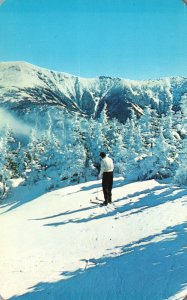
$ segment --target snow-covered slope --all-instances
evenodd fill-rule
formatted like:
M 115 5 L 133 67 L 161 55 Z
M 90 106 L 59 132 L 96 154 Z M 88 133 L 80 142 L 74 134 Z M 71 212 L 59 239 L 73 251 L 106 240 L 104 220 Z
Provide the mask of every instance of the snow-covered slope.
M 160 183 L 154 180 L 128 184 L 121 178 L 116 178 L 113 191 L 114 204 L 109 207 L 100 207 L 95 203 L 91 203 L 90 199 L 95 200 L 96 196 L 102 199 L 101 182 L 94 181 L 61 189 L 39 196 L 39 186 L 29 187 L 18 187 L 18 193 L 13 196 L 14 202 L 1 206 L 0 231 L 1 250 L 0 263 L 0 293 L 5 299 L 62 300 L 85 300 L 89 299 L 96 300 L 136 300 L 149 299 L 154 300 L 175 299 L 183 299 L 187 293 L 187 249 L 186 245 L 187 235 L 187 190 L 164 182 Z
M 0 64 L 0 103 L 12 108 L 23 111 L 29 110 L 35 106 L 39 107 L 44 106 L 56 106 L 61 109 L 64 108 L 70 111 L 77 111 L 83 114 L 90 115 L 98 117 L 103 108 L 105 103 L 107 104 L 107 110 L 110 117 L 115 117 L 124 122 L 129 115 L 130 108 L 132 108 L 139 114 L 145 106 L 150 104 L 160 112 L 167 111 L 169 103 L 177 107 L 183 94 L 187 92 L 187 79 L 178 77 L 176 78 L 165 78 L 157 80 L 141 81 L 136 81 L 124 79 L 101 76 L 98 78 L 88 79 L 75 76 L 69 74 L 52 71 L 23 62 L 5 62 Z

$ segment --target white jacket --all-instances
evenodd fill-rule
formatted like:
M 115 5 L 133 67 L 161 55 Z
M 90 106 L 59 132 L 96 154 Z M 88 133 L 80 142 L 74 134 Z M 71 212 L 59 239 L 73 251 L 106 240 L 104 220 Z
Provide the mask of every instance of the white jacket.
M 101 169 L 99 175 L 99 177 L 102 177 L 103 173 L 106 172 L 112 172 L 114 170 L 114 166 L 113 161 L 110 157 L 107 156 L 105 157 L 101 160 Z

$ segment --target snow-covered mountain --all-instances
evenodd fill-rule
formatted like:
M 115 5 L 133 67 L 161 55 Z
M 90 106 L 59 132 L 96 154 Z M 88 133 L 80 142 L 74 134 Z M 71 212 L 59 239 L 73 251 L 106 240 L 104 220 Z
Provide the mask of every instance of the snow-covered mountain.
M 165 112 L 171 103 L 175 110 L 178 108 L 181 98 L 187 91 L 187 79 L 182 77 L 166 78 L 156 80 L 138 81 L 101 76 L 97 78 L 87 79 L 64 73 L 51 71 L 46 69 L 35 66 L 25 62 L 2 62 L 0 65 L 0 105 L 16 110 L 22 114 L 27 111 L 32 111 L 35 107 L 45 108 L 52 106 L 70 111 L 74 111 L 89 116 L 98 117 L 106 104 L 106 106 L 109 117 L 114 117 L 123 122 L 125 122 L 132 107 L 138 114 L 142 113 L 145 106 L 150 105 L 155 108 L 160 112 Z

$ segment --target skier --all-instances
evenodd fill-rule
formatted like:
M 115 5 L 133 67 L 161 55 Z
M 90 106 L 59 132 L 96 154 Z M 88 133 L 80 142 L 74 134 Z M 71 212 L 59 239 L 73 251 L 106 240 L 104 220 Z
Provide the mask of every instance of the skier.
M 104 197 L 105 200 L 102 205 L 107 205 L 107 204 L 112 202 L 112 194 L 113 176 L 114 164 L 112 159 L 107 155 L 106 156 L 105 152 L 101 152 L 100 155 L 101 159 L 101 167 L 99 175 L 99 178 L 102 178 L 102 185 Z

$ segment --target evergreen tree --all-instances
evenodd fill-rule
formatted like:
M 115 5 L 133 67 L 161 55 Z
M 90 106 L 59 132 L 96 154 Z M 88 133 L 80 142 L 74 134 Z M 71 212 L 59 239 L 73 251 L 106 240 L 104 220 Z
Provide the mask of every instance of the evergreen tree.
M 88 119 L 84 119 L 84 120 L 82 123 L 82 131 L 83 137 L 84 135 L 83 141 L 85 156 L 85 166 L 83 174 L 86 182 L 90 176 L 96 176 L 98 172 L 95 166 L 94 167 L 95 160 L 94 162 L 91 146 L 93 142 L 92 135 L 93 131 L 93 127 L 95 122 L 92 118 Z
M 88 130 L 86 134 L 86 148 L 89 149 L 90 153 L 90 158 L 96 168 L 98 168 L 99 162 L 99 153 L 102 151 L 107 151 L 106 143 L 106 139 L 103 132 L 104 128 L 103 124 L 101 123 L 99 123 L 92 119 L 89 120 L 90 125 Z
M 156 140 L 155 144 L 153 148 L 153 158 L 154 156 L 153 164 L 152 177 L 155 178 L 165 178 L 171 176 L 171 171 L 170 164 L 171 166 L 170 155 L 171 148 L 164 136 L 163 133 L 163 129 L 162 125 L 159 129 L 159 134 Z
M 81 128 L 81 118 L 79 118 L 77 114 L 69 120 L 69 124 L 68 125 L 70 129 L 71 127 L 71 135 L 69 138 L 69 143 L 65 145 L 65 151 L 63 151 L 64 156 L 63 163 L 63 168 L 62 173 L 64 178 L 68 178 L 70 182 L 73 178 L 79 182 L 84 173 L 86 161 L 86 153 L 84 145 L 85 143 L 85 138 L 83 130 Z
M 15 133 L 11 129 L 7 129 L 5 135 L 6 133 L 6 138 L 7 144 L 6 142 L 7 154 L 7 168 L 9 169 L 11 176 L 11 178 L 15 178 L 24 177 L 24 160 L 22 160 L 23 156 L 23 149 L 21 148 L 21 144 L 16 137 Z
M 31 135 L 26 154 L 27 175 L 27 182 L 29 182 L 31 184 L 35 183 L 40 180 L 40 173 L 41 169 L 40 160 L 42 154 L 44 150 L 44 146 L 38 136 L 37 131 L 37 127 L 36 129 L 32 129 Z
M 136 160 L 137 156 L 136 149 L 136 145 L 135 130 L 137 123 L 137 119 L 133 111 L 132 112 L 132 118 L 128 119 L 125 125 L 125 135 L 124 139 L 126 146 L 127 144 L 126 159 L 126 177 L 131 180 L 135 180 L 137 176 L 136 172 L 137 168 L 137 162 Z
M 117 119 L 112 119 L 112 120 L 108 122 L 108 126 L 107 139 L 108 140 L 110 144 L 109 146 L 109 150 L 110 154 L 114 161 L 115 165 L 115 173 L 122 175 L 126 173 L 126 163 L 127 151 L 126 146 L 124 142 L 123 137 L 124 132 L 123 129 L 123 125 L 120 123 L 119 123 Z
M 142 139 L 145 146 L 145 148 L 149 149 L 152 145 L 154 140 L 153 141 L 153 137 L 152 120 L 151 109 L 149 106 L 145 108 L 144 113 L 138 121 L 138 123 L 140 127 Z
M 110 123 L 109 118 L 108 120 L 107 109 L 107 105 L 106 102 L 98 120 L 98 123 L 96 120 L 96 122 L 98 126 L 96 128 L 100 129 L 95 133 L 97 134 L 101 133 L 102 140 L 101 141 L 102 149 L 105 149 L 103 150 L 108 151 L 110 147 L 110 145 L 111 139 L 108 139 L 107 137 L 107 133 L 109 129 Z
M 162 119 L 164 120 L 163 124 L 164 132 L 163 131 L 165 138 L 167 138 L 167 139 L 172 141 L 174 137 L 173 132 L 173 115 L 172 106 L 170 105 L 166 114 L 166 116 Z
M 187 136 L 186 136 L 182 143 L 182 150 L 180 151 L 179 158 L 178 167 L 176 171 L 176 173 L 174 177 L 175 182 L 181 185 L 187 185 Z
M 178 166 L 174 179 L 178 184 L 182 184 L 187 185 L 187 94 L 184 94 L 181 100 L 181 106 L 183 118 L 183 123 L 182 121 L 183 129 L 183 135 L 182 148 L 179 155 L 179 159 Z
M 0 153 L 1 151 L 0 160 L 0 198 L 2 198 L 6 196 L 11 186 L 10 183 L 11 173 L 8 167 L 8 161 L 7 142 L 7 136 L 5 132 L 3 131 L 2 130 L 1 135 L 2 135 L 0 139 Z

